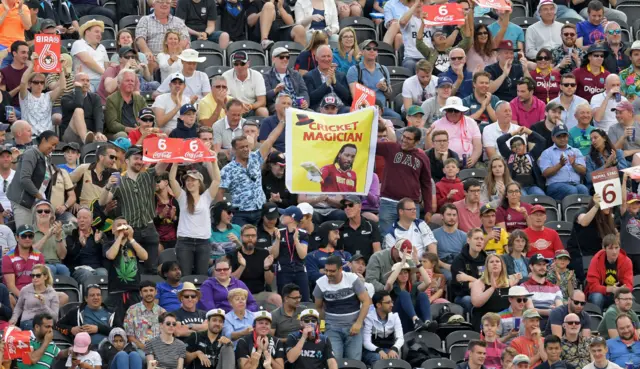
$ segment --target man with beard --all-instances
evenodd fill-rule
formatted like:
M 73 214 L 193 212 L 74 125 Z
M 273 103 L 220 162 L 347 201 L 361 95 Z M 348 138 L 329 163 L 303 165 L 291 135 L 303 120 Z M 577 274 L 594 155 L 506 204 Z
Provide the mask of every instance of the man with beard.
M 543 255 L 538 253 L 531 256 L 529 260 L 529 279 L 522 284 L 532 296 L 526 304 L 527 309 L 533 309 L 537 310 L 537 314 L 548 317 L 553 308 L 560 307 L 563 303 L 563 296 L 559 287 L 553 284 L 546 278 L 547 274 L 547 267 L 548 261 Z
M 630 316 L 635 327 L 640 327 L 640 320 L 637 315 L 632 309 L 633 303 L 633 296 L 630 289 L 624 286 L 622 286 L 616 290 L 614 297 L 614 304 L 607 309 L 603 315 L 603 319 L 598 328 L 599 336 L 606 338 L 604 339 L 614 338 L 618 336 L 616 325 L 616 320 L 619 315 L 624 314 Z M 635 329 L 640 337 L 640 328 Z
M 629 68 L 625 69 L 620 72 L 621 86 L 621 93 L 626 97 L 633 100 L 640 95 L 640 89 L 637 88 L 637 85 L 640 80 L 639 73 L 640 75 L 640 40 L 634 42 L 627 52 L 628 52 L 631 59 L 631 64 Z
M 547 181 L 547 194 L 557 200 L 561 200 L 565 197 L 571 194 L 588 194 L 588 188 L 581 184 L 581 178 L 586 172 L 585 160 L 581 152 L 577 149 L 568 146 L 568 132 L 565 125 L 561 124 L 552 129 L 554 145 L 546 149 L 541 155 L 538 162 L 543 175 Z M 549 119 L 550 113 L 548 110 L 546 123 Z
M 103 144 L 98 147 L 96 151 L 96 162 L 88 164 L 83 164 L 77 167 L 70 175 L 71 180 L 76 185 L 75 192 L 79 194 L 78 201 L 81 206 L 91 206 L 94 201 L 99 197 L 107 183 L 111 174 L 117 171 L 115 168 L 116 153 L 115 146 L 108 144 Z
M 225 312 L 221 309 L 212 309 L 205 314 L 207 329 L 196 333 L 189 336 L 185 342 L 187 346 L 185 363 L 188 368 L 197 369 L 215 368 L 216 369 L 235 369 L 235 360 L 232 342 L 228 338 L 220 335 L 225 321 Z
M 332 164 L 327 165 L 321 168 L 320 172 L 322 177 L 321 188 L 321 192 L 356 192 L 357 182 L 356 172 L 352 170 L 352 168 L 357 152 L 357 147 L 353 144 L 346 144 L 341 147 Z
M 534 97 L 535 83 L 531 78 L 526 78 L 526 77 L 516 83 L 517 97 L 510 101 L 513 117 L 513 121 L 518 124 L 525 127 L 530 128 L 534 123 L 544 119 L 544 113 L 545 103 L 535 96 Z
M 345 195 L 341 201 L 341 205 L 344 210 L 348 220 L 340 226 L 340 236 L 338 242 L 338 249 L 343 250 L 353 255 L 360 253 L 367 262 L 372 254 L 381 250 L 381 239 L 378 224 L 362 216 L 362 200 L 360 196 L 354 195 Z
M 268 202 L 262 206 L 261 213 L 261 217 L 257 225 L 257 235 L 256 248 L 261 249 L 265 249 L 270 247 L 273 245 L 279 246 L 279 233 L 278 229 L 279 209 L 276 203 Z
M 285 182 L 285 171 L 286 163 L 284 153 L 272 151 L 267 158 L 265 171 L 262 182 L 263 190 L 269 202 L 275 203 L 279 208 L 286 208 L 297 203 L 297 195 L 291 194 L 287 188 Z
M 527 309 L 522 316 L 522 325 L 524 325 L 524 335 L 518 337 L 513 340 L 510 345 L 512 347 L 520 354 L 525 355 L 529 357 L 533 368 L 547 360 L 546 352 L 543 349 L 544 341 L 544 337 L 541 333 L 539 326 L 541 317 L 539 313 L 534 309 Z
M 165 172 L 166 164 L 160 163 L 154 167 L 143 171 L 142 148 L 138 146 L 134 146 L 128 149 L 125 155 L 127 168 L 126 173 L 121 176 L 111 175 L 99 198 L 99 205 L 104 206 L 112 200 L 116 200 L 124 218 L 128 220 L 133 230 L 133 238 L 138 240 L 148 255 L 144 263 L 144 271 L 148 274 L 153 274 L 157 265 L 159 236 L 153 222 L 156 215 L 155 196 L 156 176 Z
M 288 335 L 286 343 L 286 351 L 287 361 L 292 364 L 293 369 L 320 368 L 337 369 L 338 365 L 333 353 L 331 343 L 325 335 L 320 333 L 320 317 L 318 312 L 314 309 L 306 309 L 300 315 L 300 331 L 292 333 Z
M 489 92 L 490 74 L 484 71 L 474 73 L 472 80 L 473 82 L 473 92 L 462 100 L 465 107 L 469 108 L 466 114 L 479 123 L 487 123 L 496 121 L 496 106 L 500 99 Z
M 616 319 L 616 328 L 618 333 L 618 337 L 607 339 L 607 345 L 608 351 L 607 358 L 621 367 L 625 367 L 629 363 L 633 363 L 635 368 L 640 362 L 640 342 L 637 338 L 632 319 L 627 314 L 621 314 Z
M 457 254 L 459 254 L 466 242 L 466 234 L 458 228 L 458 208 L 452 204 L 444 204 L 440 210 L 442 214 L 443 222 L 442 227 L 434 230 L 433 234 L 437 242 L 428 246 L 427 252 L 438 254 L 440 271 L 449 282 L 451 279 L 451 265 Z
M 584 56 L 584 50 L 576 46 L 577 34 L 577 30 L 575 25 L 571 23 L 566 23 L 561 27 L 562 44 L 552 50 L 552 54 L 553 62 L 558 69 L 561 75 L 564 75 L 576 69 L 581 65 L 581 61 Z
M 206 315 L 205 311 L 196 308 L 197 303 L 201 297 L 201 293 L 192 282 L 184 282 L 184 283 L 181 289 L 178 293 L 178 298 L 181 303 L 179 308 L 171 312 L 176 315 L 176 320 L 178 324 L 175 330 L 174 335 L 178 338 L 184 341 L 195 332 L 201 332 L 207 329 Z
M 266 311 L 259 311 L 254 314 L 253 333 L 242 337 L 237 342 L 235 354 L 239 369 L 284 369 L 284 344 L 278 339 L 270 335 L 272 318 L 270 313 Z
M 583 368 L 590 362 L 589 347 L 590 337 L 585 337 L 581 336 L 581 321 L 577 314 L 571 313 L 565 315 L 561 329 L 564 328 L 564 336 L 562 336 L 562 350 L 561 359 L 577 368 Z
M 549 319 L 544 332 L 545 336 L 552 334 L 561 337 L 563 330 L 563 324 L 567 315 L 572 314 L 576 315 L 579 319 L 580 324 L 583 328 L 580 332 L 583 337 L 589 337 L 591 334 L 591 317 L 584 309 L 586 302 L 585 294 L 580 290 L 574 290 L 572 295 L 570 297 L 568 303 L 553 309 L 551 311 L 549 315 Z
M 576 115 L 577 111 L 577 107 L 583 104 L 588 104 L 588 101 L 581 97 L 575 94 L 577 86 L 576 77 L 570 73 L 562 75 L 560 83 L 560 95 L 549 102 L 560 104 L 564 108 L 561 114 L 561 119 L 566 125 L 570 131 L 578 124 L 578 118 Z M 590 137 L 589 132 L 585 137 Z M 591 144 L 589 139 L 589 146 Z
M 313 289 L 315 282 L 325 274 L 325 264 L 329 256 L 336 255 L 342 259 L 342 266 L 343 270 L 352 256 L 349 252 L 337 249 L 339 238 L 340 240 L 340 223 L 333 221 L 323 222 L 318 231 L 323 246 L 308 254 L 305 260 L 309 280 Z M 349 271 L 347 266 L 347 271 Z
M 78 307 L 71 310 L 55 324 L 55 329 L 64 335 L 72 339 L 81 332 L 85 332 L 90 334 L 92 344 L 97 345 L 104 339 L 109 336 L 110 331 L 114 326 L 118 326 L 121 322 L 115 322 L 115 315 L 109 311 L 103 303 L 101 290 L 99 286 L 95 284 L 90 284 L 85 291 L 85 300 L 83 304 Z
M 175 259 L 171 261 L 167 261 L 162 264 L 160 268 L 160 276 L 166 280 L 165 282 L 160 282 L 156 284 L 157 293 L 156 298 L 160 306 L 164 308 L 167 311 L 172 312 L 181 306 L 179 294 L 184 287 L 182 281 L 181 283 L 182 272 L 178 263 Z
M 274 261 L 273 255 L 270 254 L 268 250 L 260 248 L 256 248 L 256 244 L 258 236 L 257 228 L 252 225 L 248 224 L 241 227 L 241 247 L 237 252 L 230 255 L 231 265 L 233 271 L 231 275 L 245 283 L 251 293 L 259 304 L 268 303 L 277 307 L 282 306 L 282 298 L 276 293 L 265 291 L 265 285 L 271 285 L 274 280 L 274 274 L 272 268 Z
M 19 369 L 44 368 L 51 368 L 55 359 L 64 359 L 68 357 L 68 350 L 61 351 L 53 341 L 53 334 L 54 318 L 48 313 L 40 313 L 35 316 L 33 320 L 33 329 L 30 342 L 31 350 L 27 355 L 31 364 L 28 365 L 24 363 L 22 358 L 17 358 L 17 365 Z
M 615 110 L 618 104 L 629 101 L 623 96 L 619 96 L 621 93 L 621 81 L 619 76 L 615 74 L 609 74 L 605 80 L 605 91 L 601 93 L 594 95 L 590 101 L 593 112 L 594 123 L 596 128 L 600 128 L 607 132 L 613 125 L 617 123 Z
M 159 315 L 166 312 L 164 308 L 155 303 L 156 290 L 154 282 L 146 280 L 140 284 L 140 293 L 142 301 L 130 306 L 126 313 L 123 325 L 128 340 L 134 343 L 138 350 L 144 350 L 146 343 L 155 337 L 160 336 L 160 324 L 158 318 Z
M 620 25 L 614 21 L 608 21 L 604 28 L 604 33 L 606 37 L 606 42 L 603 44 L 605 52 L 604 60 L 602 66 L 610 73 L 619 73 L 623 69 L 631 65 L 631 61 L 627 52 L 627 47 L 622 40 L 622 30 Z M 605 13 L 609 9 L 605 7 Z

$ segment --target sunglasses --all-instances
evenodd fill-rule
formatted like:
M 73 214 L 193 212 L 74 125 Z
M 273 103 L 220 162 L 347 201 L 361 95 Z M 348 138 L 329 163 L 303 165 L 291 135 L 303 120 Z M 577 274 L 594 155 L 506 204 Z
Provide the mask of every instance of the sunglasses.
M 593 57 L 598 58 L 604 58 L 604 54 L 592 54 Z
M 229 88 L 225 85 L 217 85 L 215 86 L 214 87 L 214 88 L 223 90 L 227 90 Z
M 284 59 L 289 60 L 290 58 L 290 56 L 288 55 L 280 55 L 277 57 L 281 60 L 286 60 Z
M 23 239 L 34 239 L 35 235 L 32 233 L 26 233 L 28 234 L 24 234 L 20 235 L 20 238 Z
M 155 119 L 153 118 L 144 118 L 140 120 L 143 122 L 152 123 L 156 122 L 155 121 Z
M 184 81 L 180 80 L 174 80 L 170 82 L 173 84 L 180 85 L 184 84 Z
M 453 61 L 461 61 L 465 58 L 463 57 L 450 57 L 450 60 Z
M 522 302 L 526 303 L 528 302 L 528 298 L 518 298 L 516 299 L 517 303 L 524 303 Z
M 609 30 L 607 31 L 609 35 L 618 35 L 622 33 L 621 29 L 617 29 L 615 30 Z
M 109 155 L 109 159 L 113 160 L 117 159 L 117 156 L 115 155 Z
M 540 56 L 536 58 L 536 61 L 549 61 L 550 59 L 550 57 L 548 56 Z
M 47 209 L 38 209 L 36 212 L 39 214 L 50 214 L 51 212 L 51 210 Z
M 40 278 L 44 275 L 41 273 L 32 273 L 32 278 Z
M 312 318 L 308 318 L 310 319 L 303 319 L 302 322 L 306 324 L 315 323 L 317 323 L 317 320 Z
M 35 81 L 37 80 L 32 80 L 31 82 L 32 84 L 36 84 L 37 86 L 37 84 L 44 85 L 45 83 L 45 81 L 39 81 L 41 80 Z
M 576 326 L 582 324 L 578 321 L 568 321 L 564 322 L 565 324 L 570 325 L 574 325 Z
M 218 269 L 215 269 L 216 272 L 226 272 L 230 270 L 230 268 L 222 268 Z
M 196 299 L 197 297 L 197 295 L 188 295 L 184 294 L 183 297 L 183 298 L 190 299 Z
M 483 31 L 475 33 L 479 36 L 488 35 L 489 33 L 485 31 Z
M 246 62 L 234 62 L 234 64 L 233 65 L 237 67 L 238 66 L 245 66 L 246 64 Z
M 566 37 L 576 37 L 577 34 L 575 33 L 563 33 L 563 36 Z
M 445 112 L 448 113 L 452 113 L 450 114 L 457 113 L 461 113 L 460 111 L 453 109 L 446 109 Z
M 121 58 L 128 60 L 134 59 L 137 60 L 137 57 L 134 55 L 126 55 Z
M 345 203 L 343 207 L 346 208 L 352 208 L 356 205 L 353 203 Z
M 176 322 L 165 322 L 165 325 L 168 326 L 174 327 L 178 325 L 177 324 Z
M 586 301 L 577 301 L 572 299 L 572 300 L 574 303 L 575 304 L 579 306 L 583 306 L 586 305 Z
M 562 86 L 567 87 L 576 87 L 577 85 L 577 83 L 562 83 Z
M 374 47 L 365 47 L 364 50 L 369 51 L 378 51 L 378 48 Z

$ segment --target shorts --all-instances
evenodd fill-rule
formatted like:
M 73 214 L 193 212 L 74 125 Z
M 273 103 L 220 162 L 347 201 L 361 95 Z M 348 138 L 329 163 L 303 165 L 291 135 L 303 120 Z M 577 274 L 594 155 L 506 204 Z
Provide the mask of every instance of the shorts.
M 52 114 L 58 114 L 62 115 L 62 111 L 61 106 L 55 106 L 53 107 L 52 108 Z
M 271 40 L 275 42 L 284 41 L 292 41 L 291 35 L 291 31 L 294 25 L 288 25 L 284 24 L 281 20 L 277 20 L 272 23 L 268 37 Z M 250 32 L 250 40 L 257 42 L 261 42 L 260 25 L 260 19 L 256 24 Z
M 210 34 L 207 40 L 210 41 L 212 41 L 218 43 L 220 38 L 223 33 L 223 31 L 215 31 L 211 34 Z M 191 41 L 195 41 L 199 38 L 197 36 L 191 35 Z
M 71 127 L 68 126 L 65 130 L 62 136 L 62 141 L 66 143 L 68 143 L 75 142 L 82 146 L 83 144 L 83 139 L 76 134 Z

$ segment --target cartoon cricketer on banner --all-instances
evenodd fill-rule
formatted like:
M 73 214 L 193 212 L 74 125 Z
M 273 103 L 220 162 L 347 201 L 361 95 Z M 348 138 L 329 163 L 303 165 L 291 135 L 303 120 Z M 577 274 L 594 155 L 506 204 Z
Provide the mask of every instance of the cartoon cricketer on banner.
M 377 138 L 377 131 L 378 113 L 376 107 L 368 107 L 348 114 L 336 115 L 328 115 L 291 108 L 286 110 L 286 146 L 291 149 L 286 152 L 286 183 L 290 193 L 356 194 L 367 195 L 371 183 Z

